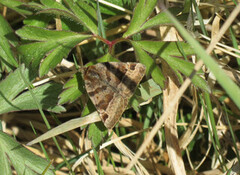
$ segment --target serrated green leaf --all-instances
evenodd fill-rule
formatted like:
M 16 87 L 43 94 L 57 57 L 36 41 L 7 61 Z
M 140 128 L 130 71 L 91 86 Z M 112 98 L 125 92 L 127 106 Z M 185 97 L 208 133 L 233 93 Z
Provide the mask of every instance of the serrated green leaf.
M 164 58 L 171 67 L 172 68 L 176 71 L 180 71 L 182 73 L 186 76 L 190 76 L 190 75 L 194 69 L 194 64 L 190 62 L 185 61 L 178 58 L 169 56 L 170 57 L 164 57 Z M 197 73 L 192 79 L 192 83 L 196 86 L 207 92 L 211 92 L 210 88 L 205 80 L 198 75 L 201 73 Z
M 178 48 L 178 44 L 181 44 L 181 46 L 183 50 L 186 55 L 191 55 L 195 54 L 195 53 L 192 48 L 188 43 L 182 42 L 174 42 L 156 41 L 152 41 L 146 40 L 144 41 L 133 41 L 133 42 L 144 50 L 155 55 L 159 55 L 161 57 L 168 55 L 177 56 L 182 56 L 182 54 L 179 50 Z
M 194 54 L 194 52 L 189 44 L 184 42 L 172 42 L 152 41 L 132 41 L 133 45 L 143 49 L 144 50 L 148 52 L 159 56 L 165 60 L 176 72 L 180 71 L 182 73 L 186 76 L 190 76 L 190 75 L 194 68 L 194 64 L 190 62 L 177 58 L 182 56 L 182 53 L 181 53 L 178 48 L 180 43 L 182 49 L 186 55 L 190 55 Z M 196 75 L 195 75 L 192 80 L 193 84 L 210 93 L 210 89 L 205 80 L 200 77 Z M 202 71 L 197 72 L 202 74 Z
M 68 9 L 62 4 L 57 1 L 53 0 L 41 0 L 41 3 L 47 8 L 54 8 L 68 11 Z
M 66 2 L 67 4 L 73 12 L 76 15 L 83 25 L 87 27 L 92 33 L 97 34 L 98 34 L 97 20 L 96 11 L 95 9 L 94 9 L 90 6 L 82 1 L 77 1 L 75 4 L 73 0 L 65 0 L 65 4 Z
M 32 13 L 31 11 L 25 8 L 23 7 L 25 6 L 22 6 L 26 4 L 17 0 L 10 0 L 12 1 L 8 0 L 0 0 L 0 3 L 5 6 L 23 15 L 31 15 Z
M 79 25 L 80 23 L 82 24 L 80 20 L 76 15 L 71 12 L 67 10 L 56 9 L 52 8 L 47 8 L 49 9 L 45 9 L 38 12 L 37 14 L 49 14 L 53 15 L 52 14 L 64 17 L 63 19 L 67 19 L 69 21 L 73 23 L 73 21 Z
M 42 28 L 30 26 L 24 26 L 24 27 L 16 31 L 16 34 L 20 36 L 22 38 L 26 40 L 46 41 L 53 40 L 59 40 L 60 43 L 60 40 L 63 44 L 65 40 L 65 39 L 69 37 L 78 37 L 80 36 L 84 38 L 84 39 L 89 37 L 92 35 L 84 35 L 73 32 L 67 31 L 62 31 L 50 30 Z M 59 42 L 58 44 L 60 44 Z
M 38 65 L 39 65 L 41 60 L 45 55 L 51 51 L 51 52 L 45 59 L 42 63 L 40 69 L 40 76 L 41 76 L 47 73 L 49 69 L 53 68 L 61 61 L 63 57 L 66 57 L 73 47 L 78 43 L 85 39 L 89 38 L 91 36 L 89 35 L 82 35 L 74 32 L 60 31 L 53 31 L 35 27 L 30 26 L 26 26 L 21 29 L 19 29 L 16 33 L 23 38 L 28 40 L 32 40 L 43 41 L 41 42 L 37 42 L 29 44 L 21 45 L 18 49 L 18 50 L 22 55 L 24 63 L 28 65 L 32 62 L 32 66 L 31 64 L 33 70 L 37 69 Z
M 35 15 L 32 15 L 25 19 L 24 20 L 23 22 L 25 25 L 39 27 L 47 27 L 47 24 L 48 26 L 50 20 L 54 18 L 53 17 L 45 14 L 39 14 Z
M 44 159 L 36 155 L 24 147 L 22 145 L 6 134 L 0 131 L 0 160 L 0 166 L 1 172 L 4 172 L 4 174 L 11 174 L 11 170 L 10 166 L 13 166 L 14 170 L 16 170 L 16 173 L 19 174 L 36 175 L 36 173 L 40 174 L 44 172 L 45 168 L 48 166 L 49 162 L 48 162 Z M 47 175 L 54 175 L 53 168 L 55 168 L 51 165 L 47 171 L 44 173 Z
M 18 47 L 17 49 L 21 55 L 21 61 L 27 66 L 29 66 L 31 62 L 32 63 L 32 67 L 38 70 L 38 66 L 39 66 L 41 60 L 45 55 L 56 47 L 56 43 L 53 39 L 53 41 L 43 42 L 37 42 L 28 44 L 24 44 Z
M 64 86 L 64 88 L 65 90 L 61 93 L 59 97 L 60 97 L 59 104 L 63 104 L 67 102 L 71 102 L 70 103 L 74 101 L 82 95 L 85 91 L 83 87 L 84 87 L 84 83 L 83 82 L 81 73 L 77 72 L 73 77 L 73 78 L 68 81 Z
M 151 14 L 157 2 L 157 0 L 140 0 L 136 7 L 134 11 L 134 14 L 131 21 L 130 25 L 128 29 L 124 34 L 123 37 L 125 38 L 130 36 L 131 35 L 132 35 L 138 31 L 140 27 L 144 24 L 147 19 Z
M 134 33 L 142 31 L 155 26 L 162 25 L 171 25 L 169 24 L 173 25 L 172 22 L 168 16 L 165 12 L 164 10 L 163 12 L 161 12 L 152 18 L 148 20 L 142 25 L 140 26 L 138 30 L 134 31 L 136 32 Z M 181 11 L 183 9 L 179 8 L 173 8 L 171 9 L 170 7 L 169 11 L 171 11 L 174 15 L 178 15 Z M 177 17 L 180 18 L 180 16 Z
M 161 70 L 152 58 L 139 46 L 136 43 L 132 42 L 136 56 L 139 61 L 146 66 L 146 76 L 149 76 L 151 73 L 151 75 L 155 82 L 159 84 L 163 89 L 164 85 L 164 81 L 165 79 L 163 75 Z
M 61 61 L 65 56 L 66 58 L 68 54 L 76 44 L 80 42 L 81 39 L 80 39 L 77 37 L 69 40 L 69 42 L 66 41 L 66 44 L 61 45 L 61 44 L 55 48 L 55 50 L 50 53 L 43 61 L 40 66 L 39 72 L 39 76 L 41 77 L 46 74 L 47 74 L 50 69 L 54 68 L 57 64 L 61 62 Z

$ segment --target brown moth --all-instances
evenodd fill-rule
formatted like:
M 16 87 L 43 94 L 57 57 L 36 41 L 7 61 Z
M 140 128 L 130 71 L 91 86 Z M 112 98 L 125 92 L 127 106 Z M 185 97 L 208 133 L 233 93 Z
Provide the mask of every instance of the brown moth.
M 125 63 L 121 62 L 107 62 L 103 63 L 98 63 L 94 65 L 87 67 L 84 72 L 84 78 L 86 90 L 89 96 L 96 108 L 105 126 L 109 129 L 113 128 L 120 118 L 122 114 L 125 110 L 128 104 L 129 99 L 133 94 L 137 86 L 143 77 L 146 69 L 144 65 L 140 63 L 128 62 Z

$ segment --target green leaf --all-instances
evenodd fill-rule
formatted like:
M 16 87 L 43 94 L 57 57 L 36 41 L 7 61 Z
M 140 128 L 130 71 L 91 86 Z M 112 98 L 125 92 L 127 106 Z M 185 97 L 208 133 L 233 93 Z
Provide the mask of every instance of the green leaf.
M 133 41 L 133 42 L 140 47 L 148 52 L 153 54 L 162 57 L 170 55 L 175 56 L 182 56 L 182 54 L 179 50 L 178 48 L 179 48 L 178 44 L 181 44 L 181 46 L 183 50 L 186 55 L 191 55 L 195 54 L 195 53 L 192 48 L 188 43 L 182 42 L 174 42 L 156 41 L 151 41 L 148 40 L 144 41 Z
M 99 123 L 93 123 L 89 126 L 88 135 L 89 139 L 93 140 L 92 141 L 92 143 L 95 148 L 99 146 L 107 135 L 108 131 L 105 126 L 104 126 L 102 122 L 97 122 Z
M 49 23 L 49 21 L 53 19 L 53 17 L 45 14 L 39 14 L 35 15 L 32 15 L 25 19 L 23 22 L 25 25 L 39 27 L 47 27 Z
M 134 42 L 132 42 L 136 56 L 139 61 L 146 66 L 146 76 L 149 76 L 151 74 L 152 77 L 154 81 L 158 84 L 163 88 L 164 86 L 164 81 L 165 79 L 160 68 L 159 67 L 151 57 L 138 45 Z
M 82 111 L 81 116 L 82 117 L 83 117 L 90 114 L 91 113 L 95 111 L 96 111 L 96 107 L 95 106 L 90 99 L 87 101 L 87 105 L 86 103 Z
M 31 80 L 28 69 L 25 69 L 24 66 L 21 66 L 12 73 L 4 80 L 0 83 L 0 114 L 6 113 L 7 112 L 25 110 L 33 110 L 31 109 L 37 110 L 38 108 L 36 103 L 32 97 L 29 91 L 22 92 L 24 91 L 24 90 L 27 86 L 23 80 L 22 79 L 20 72 L 21 71 L 26 80 L 30 82 Z M 54 83 L 48 83 L 41 86 L 37 87 L 33 89 L 32 90 L 35 95 L 37 99 L 40 103 L 43 109 L 54 112 L 61 112 L 66 110 L 61 106 L 57 105 L 58 100 L 58 96 L 60 93 L 62 89 L 62 85 Z
M 4 66 L 5 68 L 6 66 L 9 71 L 12 70 L 14 70 L 15 67 L 18 67 L 18 65 L 14 57 L 9 44 L 7 39 L 5 37 L 1 36 L 0 37 L 0 54 L 1 62 Z
M 84 82 L 83 84 L 82 76 L 80 72 L 77 72 L 73 77 L 73 78 L 68 81 L 64 86 L 64 88 L 65 90 L 61 93 L 59 97 L 60 97 L 59 104 L 64 104 L 62 103 L 70 102 L 70 103 L 74 101 L 82 95 L 85 91 L 83 87 L 84 87 Z
M 173 25 L 172 22 L 165 12 L 164 10 L 163 12 L 161 12 L 152 18 L 148 20 L 136 30 L 135 29 L 135 33 L 138 32 L 142 31 L 149 28 L 160 25 Z M 174 15 L 178 15 L 181 11 L 181 8 L 172 8 L 168 10 L 171 11 Z M 183 16 L 178 16 L 178 18 L 179 18 Z
M 64 43 L 65 39 L 69 37 L 78 37 L 80 36 L 84 38 L 84 39 L 89 37 L 92 35 L 82 35 L 74 32 L 66 31 L 61 31 L 49 30 L 47 29 L 30 26 L 24 26 L 24 27 L 16 31 L 17 35 L 18 35 L 22 38 L 26 40 L 34 40 L 41 41 L 58 40 Z M 59 42 L 58 44 L 60 44 Z
M 182 73 L 186 76 L 190 76 L 191 73 L 194 69 L 194 64 L 178 58 L 169 56 L 167 57 L 168 56 L 164 57 L 164 58 L 171 67 L 172 68 L 176 71 L 180 71 Z M 211 92 L 211 90 L 206 81 L 198 75 L 203 75 L 200 70 L 192 79 L 192 83 L 196 86 L 207 92 Z
M 82 26 L 82 23 L 80 19 L 74 14 L 68 10 L 64 10 L 52 8 L 48 8 L 43 10 L 39 9 L 41 10 L 37 13 L 40 14 L 48 14 L 46 15 L 51 14 L 52 16 L 52 14 L 64 17 L 62 19 L 62 20 L 66 20 L 70 23 L 71 22 L 72 24 L 74 20 L 75 22 L 74 21 L 75 25 L 79 25 L 81 24 Z
M 24 5 L 26 4 L 17 0 L 0 0 L 0 3 L 5 6 L 23 15 L 31 15 L 32 13 L 31 11 L 25 8 L 24 8 L 23 4 Z
M 70 8 L 73 12 L 78 18 L 84 26 L 85 26 L 93 33 L 97 35 L 98 33 L 97 21 L 96 10 L 87 4 L 82 1 L 77 1 L 75 4 L 73 0 L 65 0 L 65 2 Z
M 58 106 L 57 104 L 58 100 L 58 96 L 62 90 L 62 86 L 60 84 L 52 83 L 53 84 L 50 83 L 37 87 L 33 89 L 33 92 L 40 104 L 44 110 L 50 111 L 58 113 L 65 111 L 65 110 L 62 106 Z M 29 91 L 23 93 L 13 100 L 11 101 L 7 99 L 0 98 L 1 106 L 0 104 L 1 109 L 0 114 L 1 114 L 13 111 L 30 110 L 37 110 L 38 108 L 37 104 L 36 103 L 32 97 Z
M 32 62 L 32 65 L 33 69 L 36 69 L 40 63 L 41 60 L 48 52 L 49 54 L 42 63 L 40 69 L 40 76 L 42 76 L 47 73 L 50 69 L 55 67 L 61 61 L 63 57 L 66 57 L 73 47 L 81 41 L 90 37 L 90 35 L 82 35 L 74 32 L 62 31 L 53 31 L 35 27 L 30 26 L 26 26 L 21 29 L 19 29 L 16 33 L 21 37 L 27 40 L 31 40 L 42 41 L 29 44 L 21 45 L 18 49 L 18 50 L 22 55 L 24 63 L 28 65 Z
M 8 71 L 14 70 L 17 66 L 18 68 L 18 64 L 11 49 L 11 48 L 10 44 L 16 47 L 18 39 L 16 37 L 12 29 L 8 23 L 3 17 L 4 16 L 0 15 L 0 57 L 1 69 L 5 69 Z
M 54 0 L 41 0 L 41 3 L 47 8 L 52 8 L 59 9 L 67 11 L 69 10 L 62 4 Z
M 43 5 L 37 3 L 31 2 L 30 2 L 24 6 L 28 7 L 27 8 L 31 9 L 35 12 L 38 12 L 34 14 L 40 15 L 38 14 L 46 14 L 50 17 L 48 18 L 52 18 L 55 16 L 49 16 L 49 14 L 52 14 L 66 17 L 68 19 L 72 21 L 73 20 L 77 22 L 81 22 L 81 20 L 74 14 L 70 11 L 62 4 L 57 2 L 58 1 L 50 0 L 43 0 L 41 1 Z
M 170 67 L 174 69 L 177 73 L 178 71 L 182 73 L 186 76 L 190 76 L 190 75 L 194 68 L 194 64 L 190 62 L 177 58 L 178 57 L 182 57 L 183 52 L 182 54 L 179 50 L 179 45 L 181 45 L 181 49 L 182 49 L 185 55 L 190 55 L 194 54 L 194 53 L 191 46 L 187 43 L 183 42 L 172 42 L 152 41 L 131 41 L 135 48 L 136 47 L 141 48 L 146 51 L 152 54 L 157 55 L 164 59 L 170 66 Z M 206 81 L 199 76 L 195 75 L 192 80 L 193 84 L 204 90 L 210 93 L 210 89 Z M 202 71 L 197 72 L 202 74 Z
M 140 92 L 141 96 L 141 101 L 143 102 L 147 101 L 156 96 L 162 93 L 162 91 L 161 87 L 157 84 L 151 79 L 149 79 L 149 80 L 139 85 L 141 86 L 138 88 Z
M 139 28 L 144 24 L 147 19 L 151 14 L 157 2 L 157 0 L 140 0 L 136 7 L 134 11 L 134 14 L 131 21 L 130 25 L 128 29 L 124 34 L 123 37 L 125 38 L 130 36 L 131 35 L 132 35 L 138 31 L 139 31 Z
M 21 55 L 21 61 L 26 64 L 25 65 L 29 66 L 31 62 L 32 65 L 31 66 L 36 69 L 32 69 L 37 71 L 41 60 L 45 55 L 56 47 L 58 47 L 54 44 L 57 43 L 53 40 L 54 41 L 42 42 L 37 42 L 28 44 L 24 44 L 18 47 L 17 49 Z
M 27 86 L 24 81 L 23 82 L 20 72 L 20 68 L 23 75 L 27 80 L 27 81 L 31 82 L 33 79 L 33 77 L 30 77 L 29 70 L 27 69 L 25 69 L 24 65 L 21 65 L 20 67 L 13 72 L 8 75 L 7 78 L 6 78 L 0 82 L 0 96 L 1 101 L 4 99 L 13 100 L 18 94 L 24 90 Z
M 36 155 L 17 142 L 12 138 L 6 134 L 0 131 L 0 156 L 1 154 L 0 161 L 0 166 L 1 172 L 4 172 L 4 174 L 12 174 L 11 167 L 12 166 L 16 172 L 17 174 L 36 175 L 36 173 L 40 174 L 44 172 L 45 168 L 48 166 L 49 162 L 48 162 L 44 159 Z M 45 173 L 45 175 L 54 175 L 53 168 L 54 170 L 54 168 L 51 164 L 49 168 Z
M 135 111 L 139 111 L 139 104 L 145 102 L 162 93 L 162 91 L 161 87 L 157 84 L 151 79 L 141 84 L 134 94 L 134 95 L 129 101 L 129 106 L 133 107 Z
M 106 54 L 105 55 L 101 57 L 96 60 L 91 61 L 89 62 L 85 65 L 86 67 L 92 65 L 97 64 L 95 63 L 109 62 L 119 62 L 119 60 L 112 56 L 112 55 L 108 53 Z
M 0 36 L 4 36 L 8 41 L 9 43 L 15 47 L 18 45 L 18 39 L 16 35 L 15 34 L 15 33 L 9 24 L 6 20 L 1 14 L 0 16 Z
M 216 78 L 220 85 L 224 88 L 227 93 L 232 99 L 238 107 L 240 110 L 240 100 L 239 102 L 240 96 L 240 89 L 226 74 L 220 67 L 216 61 L 210 56 L 209 55 L 203 47 L 197 42 L 195 38 L 194 39 L 175 18 L 169 13 L 168 14 L 169 16 L 175 25 L 178 30 L 181 34 L 191 45 L 193 49 L 196 53 L 203 61 L 205 65 L 209 68 Z

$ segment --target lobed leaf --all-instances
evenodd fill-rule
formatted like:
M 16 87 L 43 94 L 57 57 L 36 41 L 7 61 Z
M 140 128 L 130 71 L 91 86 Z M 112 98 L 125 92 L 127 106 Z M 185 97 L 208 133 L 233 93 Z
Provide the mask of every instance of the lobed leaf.
M 177 58 L 182 56 L 182 54 L 179 50 L 179 44 L 181 44 L 181 47 L 186 55 L 190 55 L 194 54 L 194 53 L 190 45 L 184 42 L 172 42 L 152 41 L 132 41 L 133 45 L 139 49 L 137 49 L 139 52 L 140 48 L 152 54 L 157 55 L 164 59 L 175 71 L 175 72 L 179 72 L 178 71 L 182 73 L 186 76 L 190 76 L 190 75 L 194 68 L 194 64 L 181 59 Z M 195 75 L 192 80 L 193 84 L 210 93 L 210 89 L 205 80 L 200 77 L 196 75 Z M 163 83 L 163 80 L 160 82 Z M 146 59 L 145 62 L 147 62 Z M 146 66 L 149 67 L 149 65 Z M 201 73 L 201 72 L 202 71 L 198 72 Z M 157 79 L 156 76 L 155 79 Z
M 73 47 L 81 41 L 90 37 L 90 35 L 84 35 L 73 32 L 63 31 L 53 31 L 35 27 L 31 26 L 26 26 L 21 29 L 19 29 L 16 33 L 23 38 L 29 40 L 31 40 L 42 41 L 29 44 L 21 45 L 18 49 L 18 51 L 22 54 L 23 60 L 26 65 L 29 65 L 32 61 L 32 67 L 33 69 L 37 69 L 39 65 L 42 58 L 47 54 L 49 54 L 42 63 L 40 69 L 40 76 L 42 76 L 47 73 L 50 69 L 55 67 L 61 61 L 63 57 L 66 57 Z
M 134 12 L 130 25 L 128 29 L 124 34 L 123 37 L 125 38 L 130 36 L 131 35 L 132 35 L 138 31 L 139 31 L 139 27 L 140 27 L 144 24 L 147 19 L 151 14 L 157 2 L 157 0 L 140 0 L 135 9 Z
M 168 16 L 165 11 L 163 11 L 161 12 L 152 18 L 148 20 L 135 31 L 135 33 L 138 32 L 142 31 L 155 26 L 164 25 L 164 26 L 169 25 L 173 25 L 172 21 L 171 20 Z M 187 16 L 185 14 L 181 15 L 178 14 L 180 13 L 182 9 L 178 8 L 169 8 L 171 9 L 167 9 L 172 13 L 174 14 L 172 15 L 176 15 L 179 20 L 183 20 L 183 17 L 185 22 L 187 20 Z
M 91 32 L 97 35 L 98 33 L 98 28 L 97 21 L 96 10 L 87 4 L 82 1 L 77 1 L 75 4 L 73 0 L 64 0 L 65 2 L 76 16 L 78 17 L 82 24 L 88 28 Z
M 138 45 L 134 42 L 132 42 L 136 56 L 139 61 L 146 66 L 146 76 L 152 75 L 151 76 L 155 82 L 163 88 L 164 86 L 164 81 L 165 79 L 160 68 L 159 67 L 151 57 Z

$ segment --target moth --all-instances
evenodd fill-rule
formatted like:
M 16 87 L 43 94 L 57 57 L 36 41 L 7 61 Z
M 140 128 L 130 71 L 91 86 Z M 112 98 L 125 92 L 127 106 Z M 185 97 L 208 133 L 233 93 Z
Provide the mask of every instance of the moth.
M 109 129 L 113 128 L 120 119 L 128 104 L 129 99 L 130 99 L 139 83 L 142 79 L 145 74 L 146 69 L 144 65 L 140 63 L 130 62 L 106 62 L 104 63 L 98 63 L 94 65 L 90 66 L 85 69 L 83 78 L 84 78 L 86 90 L 91 100 L 95 106 L 99 114 L 104 125 Z

